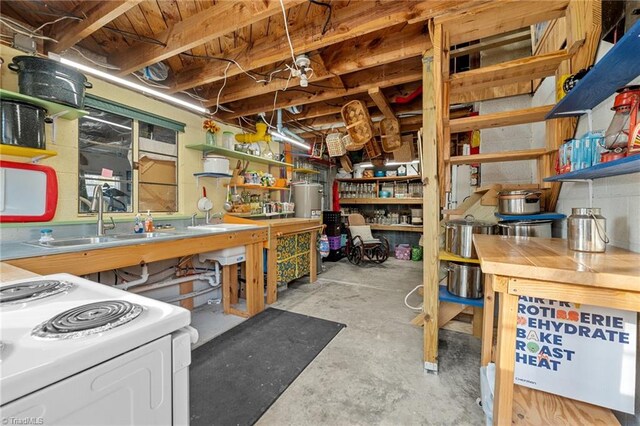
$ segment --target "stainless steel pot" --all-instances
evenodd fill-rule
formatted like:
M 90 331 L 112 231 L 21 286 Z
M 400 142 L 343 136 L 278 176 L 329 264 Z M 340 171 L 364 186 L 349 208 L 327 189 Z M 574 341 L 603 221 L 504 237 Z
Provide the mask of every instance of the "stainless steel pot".
M 474 217 L 470 215 L 462 219 L 453 220 L 446 222 L 445 237 L 445 250 L 460 257 L 469 258 L 478 258 L 472 240 L 473 234 L 494 234 L 495 224 L 488 222 L 475 221 Z
M 542 191 L 529 191 L 521 190 L 519 191 L 501 191 L 498 195 L 498 210 L 500 214 L 509 215 L 524 215 L 540 213 L 540 202 Z
M 2 99 L 0 106 L 0 125 L 1 143 L 7 145 L 12 145 L 40 149 L 46 149 L 45 128 L 45 120 L 46 112 L 44 108 L 26 103 L 12 100 Z
M 448 271 L 447 282 L 447 288 L 449 292 L 457 296 L 465 298 L 474 299 L 483 298 L 483 293 L 484 275 L 482 274 L 480 266 L 471 264 L 452 262 L 448 262 L 447 271 Z
M 18 56 L 13 58 L 13 62 L 7 66 L 18 74 L 19 92 L 25 95 L 32 96 L 82 109 L 84 104 L 85 89 L 93 87 L 83 74 L 58 62 L 49 59 L 30 56 Z
M 572 213 L 567 220 L 569 249 L 577 251 L 590 252 L 604 252 L 607 244 L 609 240 L 606 234 L 606 219 L 601 214 L 601 208 L 572 208 Z
M 551 229 L 552 220 L 541 220 L 539 221 L 502 221 L 498 223 L 498 232 L 500 235 L 513 236 L 534 237 L 551 238 L 552 234 Z

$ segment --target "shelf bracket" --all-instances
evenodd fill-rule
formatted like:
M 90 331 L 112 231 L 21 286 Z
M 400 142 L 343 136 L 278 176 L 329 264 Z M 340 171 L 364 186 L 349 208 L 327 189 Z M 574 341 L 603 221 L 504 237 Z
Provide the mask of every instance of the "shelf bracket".
M 55 145 L 57 133 L 57 121 L 59 117 L 63 116 L 69 112 L 68 110 L 62 110 L 64 111 L 59 111 L 59 112 L 49 116 L 49 117 L 52 121 L 52 143 L 54 143 Z
M 568 179 L 562 181 L 566 182 L 585 183 L 589 184 L 588 185 L 588 207 L 591 208 L 593 207 L 593 179 Z
M 585 110 L 581 110 L 569 111 L 560 113 L 556 113 L 556 115 L 576 116 L 580 115 L 587 114 L 588 125 L 588 129 L 589 133 L 593 132 L 593 126 L 592 111 L 591 109 L 587 109 Z
M 49 156 L 43 155 L 39 156 L 36 156 L 31 158 L 30 162 L 33 164 L 35 164 L 39 163 L 39 161 L 48 157 Z

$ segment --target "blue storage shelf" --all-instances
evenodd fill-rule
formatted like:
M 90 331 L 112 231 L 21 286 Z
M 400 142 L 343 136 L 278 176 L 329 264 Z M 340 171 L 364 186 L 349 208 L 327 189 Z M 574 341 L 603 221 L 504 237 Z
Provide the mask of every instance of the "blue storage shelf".
M 629 156 L 621 159 L 599 164 L 585 169 L 570 172 L 550 177 L 543 179 L 547 182 L 557 182 L 575 180 L 580 180 L 595 179 L 640 172 L 640 154 Z
M 626 85 L 640 75 L 640 60 L 638 56 L 640 49 L 640 21 L 638 21 L 612 48 L 576 85 L 547 115 L 546 119 L 581 115 L 583 113 L 577 111 L 592 109 L 610 96 L 618 89 Z
M 439 300 L 441 301 L 460 304 L 472 306 L 477 307 L 483 307 L 483 299 L 471 299 L 459 297 L 452 294 L 447 290 L 446 286 L 439 286 Z
M 525 215 L 506 215 L 495 213 L 495 216 L 503 220 L 523 220 L 527 221 L 534 220 L 558 220 L 565 219 L 566 215 L 558 213 L 544 213 Z

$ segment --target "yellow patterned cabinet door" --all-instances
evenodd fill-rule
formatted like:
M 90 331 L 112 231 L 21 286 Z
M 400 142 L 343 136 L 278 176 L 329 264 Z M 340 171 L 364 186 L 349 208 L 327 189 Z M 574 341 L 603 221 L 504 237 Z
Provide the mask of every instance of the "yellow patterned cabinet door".
M 277 282 L 289 282 L 301 277 L 310 273 L 311 234 L 307 232 L 298 234 L 279 237 L 277 240 Z

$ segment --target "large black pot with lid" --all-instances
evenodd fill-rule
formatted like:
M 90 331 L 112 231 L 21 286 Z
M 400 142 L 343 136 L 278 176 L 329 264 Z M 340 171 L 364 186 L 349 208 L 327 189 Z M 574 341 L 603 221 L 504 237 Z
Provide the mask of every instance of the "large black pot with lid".
M 83 74 L 72 68 L 50 59 L 31 56 L 16 56 L 8 66 L 12 70 L 18 73 L 18 80 L 19 92 L 23 94 L 81 109 L 84 105 L 85 89 L 93 87 Z
M 477 259 L 477 254 L 473 244 L 473 234 L 495 234 L 495 224 L 490 222 L 477 221 L 472 215 L 468 215 L 463 219 L 458 219 L 447 221 L 445 227 L 445 250 L 455 255 L 465 258 L 470 258 Z

